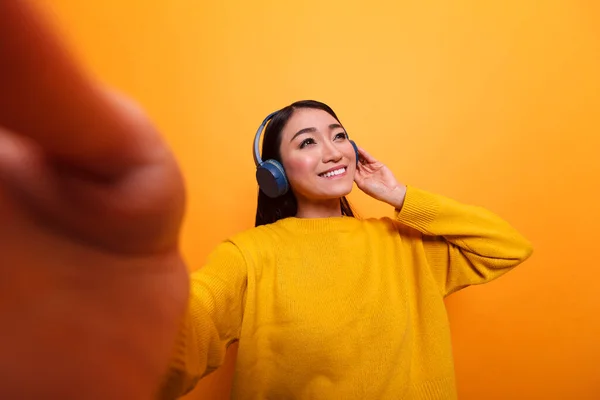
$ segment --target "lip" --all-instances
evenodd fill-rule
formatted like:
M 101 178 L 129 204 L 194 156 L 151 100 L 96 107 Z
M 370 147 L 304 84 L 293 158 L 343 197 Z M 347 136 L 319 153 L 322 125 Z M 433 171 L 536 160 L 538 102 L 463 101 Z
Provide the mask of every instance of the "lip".
M 318 174 L 320 177 L 325 178 L 323 175 L 329 172 L 331 172 L 339 169 L 344 168 L 344 173 L 330 177 L 328 178 L 340 177 L 346 175 L 348 168 L 347 166 L 343 165 L 339 165 L 329 169 Z

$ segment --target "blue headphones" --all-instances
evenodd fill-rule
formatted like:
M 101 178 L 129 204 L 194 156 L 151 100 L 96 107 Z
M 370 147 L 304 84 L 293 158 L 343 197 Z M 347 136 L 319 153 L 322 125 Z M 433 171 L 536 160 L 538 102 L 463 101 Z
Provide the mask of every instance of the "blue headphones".
M 261 124 L 258 129 L 255 136 L 253 153 L 255 164 L 257 168 L 256 173 L 256 178 L 260 189 L 270 198 L 275 198 L 283 195 L 287 193 L 289 189 L 289 183 L 282 165 L 278 161 L 271 159 L 264 161 L 260 158 L 259 151 L 259 144 L 261 135 L 266 125 L 279 111 L 277 111 L 268 115 Z M 356 154 L 356 159 L 357 165 L 359 160 L 359 155 L 357 146 L 354 141 L 350 140 Z

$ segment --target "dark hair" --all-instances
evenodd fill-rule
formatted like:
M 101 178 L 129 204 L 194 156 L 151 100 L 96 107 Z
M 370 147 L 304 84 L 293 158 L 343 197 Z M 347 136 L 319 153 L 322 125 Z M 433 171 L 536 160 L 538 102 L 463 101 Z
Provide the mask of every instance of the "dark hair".
M 301 108 L 306 108 L 317 109 L 325 111 L 336 119 L 342 125 L 334 111 L 327 105 L 321 102 L 310 100 L 302 100 L 294 103 L 278 111 L 271 119 L 267 125 L 263 135 L 263 139 L 261 157 L 264 160 L 273 159 L 281 162 L 280 148 L 282 136 L 282 131 L 296 109 Z M 280 219 L 295 216 L 297 213 L 297 200 L 291 189 L 286 194 L 276 198 L 270 198 L 259 189 L 255 225 L 258 226 L 273 223 Z M 340 200 L 340 204 L 342 215 L 354 217 L 354 213 L 347 199 L 343 196 Z

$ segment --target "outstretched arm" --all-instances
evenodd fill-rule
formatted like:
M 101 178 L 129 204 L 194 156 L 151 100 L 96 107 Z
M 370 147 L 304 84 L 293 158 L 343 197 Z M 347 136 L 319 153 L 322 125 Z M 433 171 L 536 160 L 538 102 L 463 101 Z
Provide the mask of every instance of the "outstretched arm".
M 187 303 L 188 283 L 187 271 L 178 252 L 178 236 L 184 209 L 184 186 L 175 159 L 150 122 L 134 104 L 98 83 L 79 67 L 42 15 L 26 0 L 0 0 L 0 244 L 0 324 L 2 331 L 0 342 L 0 398 L 81 398 L 98 399 L 119 398 L 142 399 L 152 398 L 167 367 L 180 319 Z
M 246 261 L 239 248 L 232 241 L 225 241 L 212 251 L 205 266 L 191 275 L 191 289 L 189 307 L 184 319 L 175 345 L 171 362 L 162 387 L 160 399 L 168 400 L 178 398 L 192 390 L 200 379 L 219 368 L 224 361 L 228 346 L 240 337 L 246 299 L 247 279 L 247 268 Z

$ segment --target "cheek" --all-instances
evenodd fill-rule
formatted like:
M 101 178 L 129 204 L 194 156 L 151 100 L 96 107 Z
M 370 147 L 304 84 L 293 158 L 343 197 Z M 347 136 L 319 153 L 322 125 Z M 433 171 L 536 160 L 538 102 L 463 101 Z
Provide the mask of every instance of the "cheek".
M 297 156 L 289 158 L 285 163 L 284 167 L 289 180 L 291 184 L 304 180 L 309 179 L 315 174 L 315 170 L 317 162 L 315 161 L 314 157 L 304 156 Z

